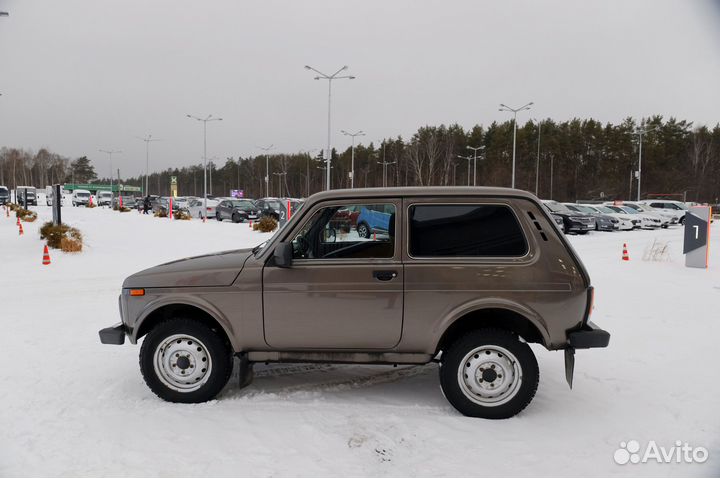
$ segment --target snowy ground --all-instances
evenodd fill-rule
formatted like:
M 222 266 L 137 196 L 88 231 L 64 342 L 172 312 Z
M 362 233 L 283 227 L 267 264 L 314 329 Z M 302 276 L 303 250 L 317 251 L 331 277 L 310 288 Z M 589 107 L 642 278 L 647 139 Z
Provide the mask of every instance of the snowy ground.
M 244 225 L 163 220 L 131 213 L 120 214 L 106 209 L 63 208 L 65 221 L 82 229 L 88 248 L 78 256 L 52 251 L 52 266 L 41 266 L 42 244 L 36 230 L 50 214 L 49 207 L 39 206 L 40 221 L 25 225 L 25 235 L 19 238 L 14 218 L 0 217 L 0 430 L 0 476 L 36 475 L 191 476 L 257 475 L 262 476 L 333 475 L 454 476 L 462 475 L 555 476 L 659 475 L 714 476 L 720 475 L 720 357 L 717 341 L 720 336 L 720 223 L 713 226 L 710 270 L 685 269 L 681 251 L 682 233 L 679 228 L 656 232 L 598 233 L 570 238 L 591 273 L 596 290 L 595 322 L 613 333 L 609 349 L 578 352 L 574 391 L 565 385 L 562 354 L 535 347 L 541 369 L 541 382 L 535 401 L 520 416 L 500 422 L 461 417 L 441 396 L 436 365 L 393 369 L 388 367 L 279 365 L 258 367 L 254 385 L 239 391 L 234 379 L 216 401 L 199 405 L 179 405 L 162 402 L 147 389 L 137 367 L 138 346 L 102 346 L 96 331 L 117 321 L 117 296 L 123 278 L 137 270 L 180 257 L 256 244 L 267 238 Z M 616 464 L 612 458 L 620 442 L 633 439 L 670 447 L 678 440 L 709 449 L 709 460 L 703 464 Z M 670 241 L 671 262 L 642 262 L 644 248 L 655 239 Z M 628 243 L 631 262 L 620 262 L 623 241 Z

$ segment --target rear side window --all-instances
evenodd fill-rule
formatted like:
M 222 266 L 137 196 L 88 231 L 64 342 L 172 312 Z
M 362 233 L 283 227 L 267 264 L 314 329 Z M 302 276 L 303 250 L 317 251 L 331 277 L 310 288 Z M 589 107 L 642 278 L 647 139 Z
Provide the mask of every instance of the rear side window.
M 527 242 L 515 215 L 508 206 L 496 205 L 454 204 L 450 205 L 412 205 L 409 210 L 409 254 L 414 257 L 515 257 L 524 256 L 528 251 Z

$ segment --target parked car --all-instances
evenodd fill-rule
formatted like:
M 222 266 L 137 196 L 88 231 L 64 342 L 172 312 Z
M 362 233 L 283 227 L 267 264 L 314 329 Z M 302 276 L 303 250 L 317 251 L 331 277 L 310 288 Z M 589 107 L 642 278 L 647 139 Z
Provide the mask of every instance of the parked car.
M 260 217 L 266 216 L 274 218 L 275 220 L 279 220 L 281 213 L 284 209 L 281 203 L 281 199 L 268 197 L 269 198 L 260 198 L 255 201 L 255 208 L 259 211 Z
M 216 214 L 216 208 L 218 204 L 218 201 L 211 199 L 207 199 L 207 209 L 205 210 L 204 202 L 202 198 L 193 198 L 188 201 L 188 204 L 186 209 L 191 216 L 191 217 L 196 218 L 202 219 L 203 217 L 210 218 L 214 218 Z
M 549 210 L 563 219 L 564 225 L 564 232 L 569 233 L 586 234 L 590 231 L 595 229 L 595 218 L 587 214 L 582 214 L 568 209 L 565 205 L 553 200 L 544 200 L 542 201 Z
M 110 206 L 113 204 L 113 200 L 114 196 L 112 192 L 108 191 L 98 191 L 95 196 L 96 200 L 98 206 Z
M 72 194 L 72 206 L 77 207 L 81 205 L 85 206 L 89 205 L 91 194 L 89 190 L 75 189 Z
M 640 220 L 640 228 L 645 229 L 655 229 L 661 227 L 661 220 L 656 217 L 648 215 L 641 213 L 634 209 L 629 207 L 625 206 L 608 205 L 607 207 L 617 212 L 627 214 Z
M 678 224 L 678 219 L 675 214 L 669 214 L 652 208 L 645 204 L 638 202 L 624 201 L 621 206 L 632 208 L 640 213 L 660 220 L 661 228 L 667 228 L 671 224 Z
M 613 217 L 601 213 L 591 208 L 575 203 L 564 203 L 566 207 L 572 211 L 593 216 L 595 219 L 595 231 L 607 231 L 611 232 L 619 229 L 619 220 Z
M 688 210 L 688 208 L 686 204 L 680 201 L 664 200 L 648 200 L 644 201 L 641 201 L 641 203 L 657 211 L 668 215 L 675 219 L 670 223 L 684 224 L 685 215 Z
M 138 202 L 142 202 L 135 198 L 135 196 L 129 194 L 125 195 L 117 196 L 112 198 L 110 206 L 113 208 L 117 207 L 120 203 L 123 207 L 133 209 L 137 207 Z
M 37 193 L 35 187 L 27 186 L 18 186 L 15 191 L 16 199 L 16 203 L 24 207 L 33 206 L 37 206 Z
M 243 222 L 247 220 L 257 220 L 259 217 L 259 212 L 252 200 L 246 199 L 226 199 L 221 201 L 220 201 L 216 208 L 216 214 L 215 216 L 218 221 L 229 219 L 236 223 Z
M 360 208 L 360 212 L 356 220 L 358 236 L 362 238 L 369 238 L 375 233 L 387 234 L 389 230 L 392 217 L 394 213 L 394 206 L 390 204 L 379 204 Z
M 610 334 L 589 321 L 593 306 L 593 291 L 587 269 L 537 199 L 530 193 L 505 188 L 382 188 L 329 191 L 314 195 L 269 241 L 254 248 L 210 254 L 172 262 L 130 275 L 123 283 L 120 298 L 121 323 L 100 331 L 100 342 L 107 344 L 137 343 L 143 336 L 139 364 L 148 387 L 163 400 L 193 404 L 213 399 L 225 386 L 232 373 L 234 357 L 238 357 L 241 386 L 252 381 L 252 364 L 270 362 L 322 362 L 392 364 L 425 364 L 437 360 L 443 394 L 458 411 L 468 416 L 500 419 L 518 414 L 531 402 L 539 383 L 539 367 L 530 344 L 537 343 L 549 350 L 565 350 L 566 379 L 572 384 L 575 350 L 608 346 Z M 387 235 L 374 241 L 360 240 L 356 234 L 328 234 L 335 213 L 351 205 L 388 215 Z M 547 399 L 544 410 L 560 406 Z
M 9 189 L 5 186 L 0 186 L 0 205 L 4 205 L 9 203 L 10 202 L 10 193 Z
M 639 229 L 641 226 L 641 219 L 633 219 L 632 216 L 625 213 L 621 213 L 602 205 L 594 204 L 583 204 L 583 206 L 604 215 L 612 217 L 618 220 L 618 230 L 628 230 Z

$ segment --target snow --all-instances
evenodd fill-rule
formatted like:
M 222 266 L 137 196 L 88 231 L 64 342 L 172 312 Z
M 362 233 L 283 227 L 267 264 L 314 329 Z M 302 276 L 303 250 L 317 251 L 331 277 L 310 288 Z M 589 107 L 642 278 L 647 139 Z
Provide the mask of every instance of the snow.
M 0 475 L 231 476 L 356 475 L 451 476 L 466 475 L 557 476 L 717 476 L 720 471 L 720 370 L 718 364 L 720 277 L 720 223 L 712 226 L 711 269 L 686 269 L 681 251 L 682 230 L 636 231 L 571 236 L 571 240 L 590 272 L 596 291 L 596 306 L 592 320 L 612 333 L 610 348 L 578 352 L 574 390 L 569 390 L 564 380 L 563 355 L 534 345 L 542 376 L 536 399 L 521 415 L 501 422 L 462 417 L 446 402 L 439 388 L 436 365 L 399 367 L 284 364 L 257 367 L 255 383 L 240 391 L 235 376 L 217 400 L 196 406 L 161 402 L 144 384 L 137 365 L 138 345 L 106 346 L 99 343 L 97 331 L 118 321 L 117 296 L 123 278 L 138 270 L 181 257 L 254 245 L 270 236 L 251 231 L 246 224 L 169 220 L 105 209 L 63 208 L 64 221 L 82 229 L 87 249 L 78 256 L 51 250 L 52 265 L 41 266 L 43 245 L 36 230 L 51 215 L 48 207 L 38 206 L 39 221 L 24 224 L 25 236 L 18 236 L 14 217 L 0 217 L 0 308 L 2 315 L 0 382 Z M 633 439 L 670 447 L 678 440 L 709 449 L 710 458 L 705 464 L 616 464 L 612 458 L 620 442 Z M 669 262 L 642 262 L 643 250 L 654 240 L 671 241 Z M 621 262 L 622 243 L 627 241 L 631 262 Z

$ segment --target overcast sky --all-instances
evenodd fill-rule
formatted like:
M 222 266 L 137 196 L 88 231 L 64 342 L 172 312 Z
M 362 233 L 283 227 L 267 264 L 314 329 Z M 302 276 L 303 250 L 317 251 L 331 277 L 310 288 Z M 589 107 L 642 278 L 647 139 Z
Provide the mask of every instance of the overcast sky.
M 259 155 L 258 146 L 275 144 L 277 153 L 324 147 L 327 127 L 327 85 L 302 68 L 306 63 L 330 74 L 346 63 L 356 79 L 333 82 L 333 146 L 343 148 L 350 144 L 339 130 L 366 130 L 369 140 L 413 133 L 420 125 L 458 122 L 465 127 L 509 118 L 496 110 L 500 101 L 515 107 L 534 100 L 535 108 L 520 118 L 538 117 L 562 120 L 578 116 L 616 122 L 628 116 L 659 114 L 693 120 L 698 124 L 714 124 L 720 120 L 720 9 L 718 0 L 548 0 L 536 1 L 305 0 L 281 1 L 199 0 L 0 0 L 0 9 L 11 12 L 0 23 L 0 145 L 37 149 L 44 146 L 69 157 L 90 156 L 102 176 L 110 170 L 106 158 L 98 149 L 123 149 L 115 162 L 124 177 L 144 171 L 145 144 L 135 137 L 151 134 L 164 140 L 151 145 L 151 170 L 200 163 L 202 155 L 202 124 L 185 118 L 186 114 L 219 116 L 225 120 L 208 126 L 208 157 Z

